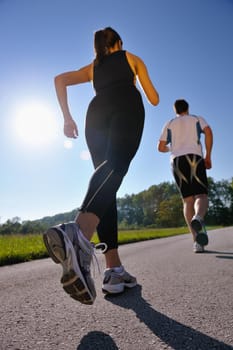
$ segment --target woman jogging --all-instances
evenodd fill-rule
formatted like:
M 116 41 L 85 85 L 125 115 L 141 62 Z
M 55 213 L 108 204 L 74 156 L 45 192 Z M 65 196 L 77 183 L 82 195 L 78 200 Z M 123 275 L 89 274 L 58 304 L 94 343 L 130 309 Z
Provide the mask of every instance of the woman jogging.
M 90 241 L 96 230 L 101 242 L 106 244 L 105 258 L 106 264 L 102 288 L 105 293 L 121 293 L 125 287 L 134 287 L 137 283 L 136 278 L 130 275 L 123 267 L 118 252 L 117 204 L 116 199 L 116 194 L 138 149 L 141 139 L 144 123 L 144 108 L 140 92 L 136 87 L 136 78 L 137 78 L 149 102 L 156 106 L 159 102 L 159 96 L 149 77 L 146 66 L 140 58 L 129 52 L 122 50 L 122 40 L 118 33 L 108 26 L 106 29 L 95 31 L 94 38 L 95 58 L 93 62 L 78 70 L 60 74 L 55 79 L 55 85 L 58 99 L 64 118 L 64 133 L 67 137 L 74 138 L 78 137 L 78 129 L 69 109 L 67 95 L 67 86 L 92 82 L 96 94 L 90 103 L 87 112 L 85 130 L 86 139 L 95 169 L 90 181 L 84 200 L 78 211 L 75 222 L 63 224 L 50 228 L 44 235 L 44 241 L 49 254 L 53 261 L 62 265 L 63 269 L 63 275 L 61 281 L 64 289 L 70 296 L 84 304 L 93 304 L 96 294 L 94 283 L 90 271 L 90 265 L 93 254 L 93 248 Z

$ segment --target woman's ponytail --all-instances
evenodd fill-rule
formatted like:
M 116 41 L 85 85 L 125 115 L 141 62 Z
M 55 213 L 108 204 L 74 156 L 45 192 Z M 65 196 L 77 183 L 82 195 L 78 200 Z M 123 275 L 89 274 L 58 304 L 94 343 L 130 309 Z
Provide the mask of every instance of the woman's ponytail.
M 118 33 L 110 27 L 106 27 L 105 29 L 101 30 L 95 32 L 94 37 L 94 45 L 96 57 L 95 56 L 94 64 L 96 65 L 100 64 L 104 57 L 109 54 L 109 48 L 113 47 L 117 41 L 122 41 Z
M 102 60 L 107 53 L 108 49 L 107 51 L 106 43 L 106 39 L 105 35 L 104 30 L 98 30 L 100 31 L 95 32 L 94 40 L 95 54 L 96 52 L 95 62 L 94 60 L 95 65 L 98 65 Z

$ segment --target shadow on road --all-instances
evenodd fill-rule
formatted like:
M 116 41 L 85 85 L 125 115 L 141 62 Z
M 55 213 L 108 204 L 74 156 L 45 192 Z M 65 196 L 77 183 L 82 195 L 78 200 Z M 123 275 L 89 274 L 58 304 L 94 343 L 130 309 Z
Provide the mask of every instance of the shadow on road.
M 233 252 L 227 252 L 219 251 L 215 251 L 205 250 L 205 252 L 203 253 L 208 254 L 217 254 L 216 257 L 222 259 L 233 259 Z
M 138 318 L 142 322 L 160 339 L 175 350 L 187 349 L 192 350 L 205 350 L 209 349 L 222 350 L 233 350 L 233 347 L 217 340 L 180 323 L 153 309 L 149 303 L 141 296 L 141 286 L 137 285 L 135 288 L 127 290 L 123 294 L 115 296 L 110 296 L 106 295 L 105 299 L 110 302 L 123 308 L 129 309 L 133 310 Z M 116 348 L 104 347 L 101 349 L 118 349 Z M 81 350 L 85 348 L 77 348 Z
M 77 350 L 94 350 L 92 349 L 99 350 L 118 350 L 118 348 L 113 340 L 109 335 L 102 332 L 97 331 L 89 332 L 89 333 L 83 337 L 78 347 L 77 346 Z
M 216 255 L 216 258 L 225 259 L 233 259 L 233 256 L 225 256 L 219 255 L 221 256 Z

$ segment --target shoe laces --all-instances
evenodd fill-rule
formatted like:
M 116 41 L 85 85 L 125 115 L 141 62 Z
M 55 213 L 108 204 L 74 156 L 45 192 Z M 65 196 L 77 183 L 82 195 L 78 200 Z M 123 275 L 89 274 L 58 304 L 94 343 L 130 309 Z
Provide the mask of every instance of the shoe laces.
M 88 241 L 86 237 L 85 237 L 77 224 L 75 224 L 75 234 L 73 238 L 73 243 L 75 247 L 76 245 L 76 249 L 81 249 L 82 253 L 82 260 L 85 264 L 85 270 L 89 270 L 92 264 L 94 274 L 95 276 L 95 265 L 97 265 L 99 273 L 100 275 L 101 273 L 98 260 L 96 255 L 98 254 L 105 253 L 107 249 L 108 248 L 106 243 L 102 242 L 95 244 L 92 242 Z
M 106 243 L 103 242 L 95 244 L 91 242 L 92 248 L 92 257 L 95 259 L 91 259 L 91 261 L 93 268 L 93 274 L 95 277 L 95 266 L 96 264 L 98 269 L 99 275 L 101 275 L 101 271 L 99 263 L 97 256 L 98 254 L 102 254 L 105 253 L 108 247 Z
M 106 243 L 102 242 L 101 243 L 93 244 L 95 253 L 98 254 L 102 254 L 106 252 L 108 247 Z
M 92 265 L 93 270 L 93 274 L 95 277 L 96 273 L 96 265 L 98 270 L 99 276 L 101 273 L 101 271 L 99 263 L 97 256 L 98 254 L 102 254 L 106 252 L 107 248 L 108 248 L 106 243 L 99 243 L 95 244 L 92 242 L 85 242 L 88 244 L 82 245 L 80 243 L 80 239 L 79 242 L 79 250 L 80 248 L 83 254 L 83 261 L 85 262 L 86 270 L 89 270 L 91 267 Z

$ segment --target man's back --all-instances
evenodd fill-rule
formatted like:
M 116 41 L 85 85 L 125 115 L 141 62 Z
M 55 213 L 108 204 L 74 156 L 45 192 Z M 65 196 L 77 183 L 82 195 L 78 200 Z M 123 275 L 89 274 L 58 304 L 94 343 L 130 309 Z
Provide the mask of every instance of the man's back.
M 167 141 L 170 142 L 171 148 L 171 154 L 172 158 L 183 155 L 188 154 L 196 154 L 202 156 L 202 148 L 200 140 L 201 134 L 204 128 L 208 125 L 202 117 L 198 117 L 193 115 L 186 114 L 184 115 L 179 115 L 175 118 L 170 121 L 165 127 L 164 133 L 167 133 Z

